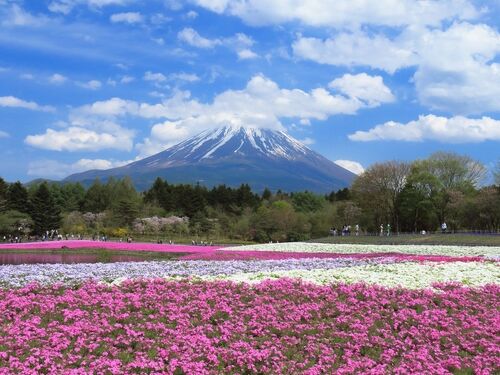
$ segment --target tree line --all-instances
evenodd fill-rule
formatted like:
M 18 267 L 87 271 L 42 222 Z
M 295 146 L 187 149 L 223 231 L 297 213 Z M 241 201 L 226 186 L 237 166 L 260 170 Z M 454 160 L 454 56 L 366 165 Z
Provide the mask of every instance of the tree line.
M 436 231 L 444 221 L 450 230 L 478 230 L 496 232 L 500 229 L 500 172 L 497 164 L 494 184 L 482 185 L 487 169 L 480 163 L 466 156 L 450 153 L 438 152 L 425 159 L 412 162 L 391 161 L 374 164 L 356 179 L 351 187 L 320 196 L 309 191 L 290 193 L 266 189 L 259 193 L 252 191 L 249 185 L 243 184 L 237 188 L 221 185 L 210 188 L 201 185 L 173 184 L 158 178 L 147 192 L 138 192 L 129 178 L 113 179 L 103 182 L 97 180 L 87 189 L 78 183 L 54 183 L 42 182 L 26 186 L 18 182 L 8 184 L 0 177 L 0 236 L 39 236 L 56 228 L 63 234 L 104 235 L 115 237 L 134 236 L 146 236 L 180 238 L 232 239 L 242 241 L 293 241 L 321 237 L 328 234 L 330 228 L 359 224 L 362 233 L 377 233 L 380 226 L 390 224 L 395 232 Z

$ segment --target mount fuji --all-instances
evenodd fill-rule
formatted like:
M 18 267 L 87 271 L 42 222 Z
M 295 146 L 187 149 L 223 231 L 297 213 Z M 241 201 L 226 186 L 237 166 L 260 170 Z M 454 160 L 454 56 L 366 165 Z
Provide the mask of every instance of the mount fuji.
M 343 168 L 310 149 L 300 142 L 283 132 L 265 129 L 228 126 L 222 128 L 207 130 L 168 149 L 157 154 L 121 167 L 105 170 L 92 170 L 72 175 L 63 180 L 69 182 L 81 182 L 87 186 L 97 178 L 105 180 L 111 177 L 120 178 L 129 176 L 139 190 L 147 190 L 157 177 L 165 178 L 169 183 L 198 183 L 208 186 L 223 184 L 230 186 L 238 186 L 243 183 L 248 183 L 254 191 L 261 191 L 266 187 L 274 191 L 279 189 L 290 192 L 307 190 L 318 193 L 325 193 L 349 186 L 355 177 L 353 173 Z

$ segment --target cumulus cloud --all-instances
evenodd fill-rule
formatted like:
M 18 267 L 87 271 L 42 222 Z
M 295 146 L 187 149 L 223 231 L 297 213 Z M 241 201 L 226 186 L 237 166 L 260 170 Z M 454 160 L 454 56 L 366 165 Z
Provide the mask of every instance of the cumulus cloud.
M 350 28 L 357 29 L 361 24 L 382 25 L 397 27 L 409 25 L 439 25 L 443 20 L 460 19 L 471 19 L 477 17 L 479 12 L 469 0 L 416 1 L 412 0 L 362 0 L 358 1 L 346 0 L 311 0 L 305 1 L 287 0 L 275 1 L 249 0 L 245 1 L 237 0 L 191 0 L 191 2 L 217 13 L 230 15 L 238 17 L 250 25 L 264 25 L 281 24 L 291 22 L 299 22 L 305 25 L 319 27 Z
M 186 13 L 186 17 L 189 19 L 196 19 L 198 17 L 198 13 L 192 10 Z
M 125 23 L 132 24 L 141 23 L 144 21 L 144 17 L 140 13 L 136 12 L 123 12 L 125 13 L 120 13 L 112 14 L 110 17 L 110 21 L 113 23 Z
M 198 32 L 191 28 L 185 28 L 178 33 L 178 39 L 194 47 L 205 49 L 210 49 L 222 43 L 219 39 L 209 39 L 201 36 Z
M 414 52 L 403 45 L 398 44 L 383 35 L 369 36 L 361 32 L 354 33 L 342 33 L 334 37 L 323 40 L 318 38 L 306 37 L 299 37 L 292 45 L 295 56 L 301 58 L 311 60 L 323 64 L 350 66 L 367 66 L 371 68 L 381 69 L 386 71 L 392 73 L 401 68 L 413 65 L 415 62 Z
M 133 82 L 136 79 L 133 77 L 128 75 L 124 75 L 122 78 L 121 76 L 120 83 L 125 84 Z
M 0 98 L 0 107 L 22 108 L 36 111 L 51 112 L 55 111 L 55 107 L 40 105 L 35 102 L 31 101 L 26 101 L 13 96 L 4 96 Z
M 98 80 L 89 80 L 91 81 L 83 82 L 78 82 L 77 85 L 83 88 L 91 90 L 97 90 L 101 88 L 102 87 L 102 83 Z
M 8 138 L 10 136 L 7 132 L 3 131 L 0 130 L 0 138 Z
M 380 77 L 364 75 L 345 75 L 331 82 L 332 91 L 321 87 L 308 91 L 281 88 L 272 80 L 262 75 L 256 75 L 250 79 L 246 86 L 240 90 L 228 90 L 216 95 L 212 102 L 204 103 L 192 98 L 188 91 L 176 91 L 174 95 L 155 104 L 137 102 L 116 97 L 103 101 L 99 101 L 72 110 L 72 119 L 98 117 L 107 119 L 128 116 L 133 116 L 151 119 L 159 119 L 159 122 L 153 125 L 150 136 L 136 146 L 142 156 L 149 155 L 206 129 L 220 127 L 229 125 L 284 130 L 281 118 L 295 118 L 306 125 L 311 119 L 324 120 L 333 115 L 340 114 L 353 114 L 364 108 L 371 108 L 394 100 L 392 94 Z
M 348 160 L 335 160 L 334 162 L 340 166 L 344 168 L 357 175 L 359 175 L 363 173 L 365 169 L 364 168 L 359 162 Z
M 388 103 L 394 101 L 395 99 L 390 89 L 384 84 L 381 76 L 371 76 L 365 73 L 355 75 L 347 74 L 330 82 L 329 87 L 337 90 L 352 98 L 356 98 L 366 103 L 367 106 L 371 107 L 378 106 L 382 103 Z
M 381 34 L 371 35 L 362 32 L 342 33 L 326 39 L 312 38 L 299 36 L 293 45 L 295 56 L 325 64 L 351 66 L 367 66 L 371 68 L 384 70 L 391 74 L 399 69 L 407 67 L 416 67 L 416 72 L 413 78 L 420 102 L 433 109 L 443 110 L 456 114 L 475 114 L 500 110 L 500 65 L 497 60 L 500 53 L 500 33 L 487 25 L 481 24 L 474 25 L 466 22 L 456 22 L 445 29 L 430 29 L 426 28 L 406 29 L 392 38 Z
M 314 89 L 309 92 L 296 89 L 282 89 L 276 83 L 262 75 L 257 75 L 252 78 L 243 90 L 228 90 L 216 96 L 212 103 L 202 103 L 190 98 L 189 94 L 181 92 L 157 105 L 142 104 L 132 107 L 130 103 L 122 103 L 123 107 L 128 107 L 136 114 L 143 117 L 163 117 L 169 120 L 153 125 L 151 136 L 138 146 L 143 156 L 156 152 L 166 144 L 170 145 L 207 128 L 224 126 L 228 125 L 267 128 L 284 130 L 280 118 L 300 118 L 303 122 L 307 119 L 316 119 L 323 120 L 335 114 L 353 114 L 363 108 L 373 107 L 392 100 L 392 96 L 387 96 L 387 88 L 382 83 L 380 97 L 376 99 L 374 91 L 370 95 L 370 103 L 365 92 L 359 91 L 360 99 L 355 92 L 346 93 L 340 85 L 336 89 L 341 93 L 335 94 L 323 88 Z
M 144 75 L 144 80 L 148 81 L 157 82 L 163 82 L 167 80 L 167 78 L 164 74 L 160 73 L 154 73 L 150 71 L 147 71 Z
M 249 49 L 243 49 L 237 52 L 238 57 L 240 60 L 253 59 L 260 57 L 256 53 Z
M 67 77 L 57 73 L 55 73 L 49 77 L 49 83 L 57 85 L 65 83 L 67 81 Z
M 123 166 L 133 161 L 122 161 L 98 159 L 81 159 L 73 163 L 64 163 L 54 160 L 40 160 L 29 163 L 27 174 L 31 176 L 50 178 L 63 178 L 75 173 L 98 169 L 99 170 L 103 170 Z
M 402 123 L 391 121 L 378 125 L 367 131 L 358 131 L 350 135 L 348 138 L 354 141 L 376 141 L 383 140 L 416 142 L 429 140 L 447 143 L 462 143 L 490 141 L 500 141 L 500 120 L 496 120 L 489 117 L 484 117 L 475 119 L 459 116 L 449 118 L 432 115 L 421 116 L 416 120 L 406 123 Z
M 55 151 L 97 151 L 105 149 L 112 149 L 130 151 L 134 145 L 132 141 L 134 133 L 132 131 L 119 127 L 118 125 L 112 126 L 108 123 L 106 125 L 109 131 L 93 129 L 81 126 L 71 126 L 61 130 L 47 129 L 44 134 L 26 136 L 25 143 L 31 146 L 38 148 Z
M 189 82 L 195 82 L 200 80 L 200 77 L 195 74 L 191 73 L 187 73 L 182 72 L 178 73 L 174 73 L 170 75 L 169 74 L 169 79 L 173 80 L 177 80 Z

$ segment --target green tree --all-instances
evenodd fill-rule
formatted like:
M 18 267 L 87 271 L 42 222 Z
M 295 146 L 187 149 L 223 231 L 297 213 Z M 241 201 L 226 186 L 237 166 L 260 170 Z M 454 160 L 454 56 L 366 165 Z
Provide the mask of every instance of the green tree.
M 32 200 L 32 211 L 31 216 L 33 220 L 33 227 L 34 233 L 40 235 L 49 230 L 59 229 L 61 224 L 62 219 L 60 210 L 55 201 L 54 198 L 49 189 L 47 183 L 41 183 L 35 193 Z
M 324 206 L 325 202 L 324 198 L 313 193 L 306 191 L 304 192 L 299 192 L 291 194 L 291 199 L 294 207 L 296 211 L 301 212 L 314 212 L 320 210 Z
M 8 208 L 8 191 L 9 187 L 8 185 L 3 178 L 0 177 L 0 213 L 5 212 Z
M 108 188 L 101 184 L 100 180 L 96 179 L 87 191 L 84 198 L 83 210 L 87 212 L 91 212 L 96 213 L 102 212 L 111 207 L 111 193 Z
M 9 186 L 7 193 L 7 205 L 9 209 L 25 213 L 29 213 L 30 209 L 28 194 L 27 189 L 18 181 Z
M 380 224 L 387 223 L 391 223 L 396 232 L 399 232 L 399 219 L 397 207 L 398 196 L 405 187 L 407 179 L 410 169 L 410 165 L 404 162 L 394 161 L 374 164 L 357 177 L 352 186 L 354 198 L 359 207 L 363 210 L 365 215 L 369 218 L 365 224 L 372 231 L 376 230 Z
M 411 185 L 432 202 L 439 222 L 441 223 L 447 220 L 447 211 L 450 200 L 450 198 L 455 190 L 468 196 L 474 193 L 477 187 L 484 178 L 486 171 L 485 167 L 480 163 L 467 156 L 452 153 L 438 152 L 433 154 L 428 159 L 415 161 L 411 167 L 411 171 L 408 177 L 407 183 Z
M 121 199 L 118 203 L 117 207 L 114 210 L 118 218 L 119 224 L 122 225 L 131 226 L 134 221 L 137 217 L 139 212 L 138 205 L 137 201 L 130 199 Z

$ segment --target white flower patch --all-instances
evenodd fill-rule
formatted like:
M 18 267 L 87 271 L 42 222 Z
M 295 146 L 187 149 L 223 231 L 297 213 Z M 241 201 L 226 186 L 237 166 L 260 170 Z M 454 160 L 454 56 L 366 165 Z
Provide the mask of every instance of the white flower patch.
M 269 251 L 292 252 L 321 253 L 337 253 L 344 254 L 367 253 L 396 253 L 420 255 L 466 256 L 481 256 L 496 257 L 500 256 L 500 247 L 494 246 L 453 246 L 431 245 L 376 245 L 354 244 L 329 244 L 317 243 L 291 242 L 289 243 L 280 243 L 262 244 L 232 247 L 223 248 L 224 250 L 245 251 Z
M 276 279 L 284 277 L 291 278 L 299 278 L 305 281 L 322 285 L 341 282 L 346 283 L 355 283 L 362 282 L 389 287 L 402 287 L 411 289 L 430 288 L 434 283 L 453 282 L 461 283 L 467 286 L 480 286 L 488 284 L 500 284 L 500 266 L 492 262 L 428 262 L 424 263 L 410 262 L 403 263 L 359 265 L 346 268 L 316 269 L 307 270 L 299 269 L 284 271 L 248 273 L 242 273 L 229 275 L 207 276 L 202 278 L 206 280 L 220 279 L 238 282 L 254 283 L 270 279 Z

